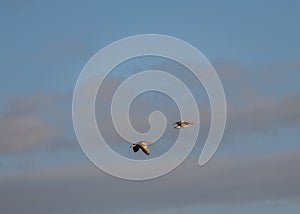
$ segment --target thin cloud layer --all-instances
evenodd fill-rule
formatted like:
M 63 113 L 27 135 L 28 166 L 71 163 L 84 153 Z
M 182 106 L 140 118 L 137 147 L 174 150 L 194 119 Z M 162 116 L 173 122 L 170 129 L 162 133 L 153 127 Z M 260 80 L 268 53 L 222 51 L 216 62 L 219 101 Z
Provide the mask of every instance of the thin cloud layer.
M 1 195 L 0 206 L 5 213 L 18 213 L 22 212 L 31 213 L 70 213 L 80 210 L 84 212 L 88 211 L 92 213 L 100 210 L 104 212 L 126 212 L 151 211 L 155 206 L 155 209 L 163 209 L 180 206 L 183 210 L 185 206 L 195 205 L 199 206 L 224 203 L 257 202 L 291 199 L 300 200 L 300 178 L 299 169 L 300 154 L 295 152 L 261 157 L 241 158 L 215 158 L 203 167 L 197 166 L 197 161 L 192 159 L 186 162 L 174 171 L 158 179 L 148 181 L 136 182 L 120 180 L 105 174 L 91 165 L 73 166 L 68 166 L 31 172 L 7 174 L 0 177 L 0 186 L 2 191 L 6 193 Z M 118 206 L 114 205 L 113 201 L 118 201 Z
M 28 116 L 23 116 L 4 118 L 0 118 L 0 132 L 1 140 L 0 149 L 0 153 L 11 153 L 28 151 L 28 150 L 36 148 L 40 148 L 55 135 L 54 129 L 48 124 L 37 117 L 32 115 L 26 115 Z
M 62 101 L 65 96 L 61 96 L 49 94 L 37 94 L 30 96 L 24 96 L 14 97 L 8 100 L 7 108 L 0 118 L 0 133 L 1 139 L 0 150 L 0 154 L 14 154 L 26 152 L 33 152 L 39 149 L 52 149 L 57 148 L 61 149 L 68 146 L 64 142 L 70 143 L 70 139 L 67 132 L 63 133 L 58 127 L 62 124 L 66 124 L 66 121 L 62 121 L 61 124 L 56 125 L 59 120 L 61 114 L 64 114 L 65 110 Z M 68 127 L 64 127 L 64 131 L 66 131 Z M 63 120 L 70 120 L 70 117 Z
M 233 135 L 235 134 L 256 133 L 262 134 L 267 133 L 273 133 L 281 129 L 293 127 L 299 127 L 300 123 L 300 113 L 299 109 L 300 103 L 300 94 L 290 94 L 278 100 L 271 100 L 267 99 L 264 101 L 259 101 L 250 105 L 240 107 L 236 107 L 230 104 L 228 110 L 227 130 Z
M 41 93 L 37 95 L 13 97 L 7 101 L 7 108 L 0 120 L 1 136 L 3 142 L 1 145 L 1 153 L 18 153 L 24 151 L 34 151 L 38 148 L 54 148 L 58 149 L 65 148 L 71 148 L 74 143 L 69 141 L 76 141 L 72 125 L 71 110 L 71 93 L 61 94 L 45 94 Z M 216 63 L 217 70 L 223 82 L 228 106 L 227 124 L 225 132 L 226 137 L 230 138 L 242 135 L 246 136 L 253 133 L 263 135 L 287 128 L 294 127 L 299 127 L 300 121 L 300 114 L 298 108 L 300 105 L 300 94 L 296 92 L 281 94 L 277 96 L 269 96 L 263 89 L 259 89 L 261 93 L 257 92 L 251 80 L 245 77 L 246 69 L 241 66 L 230 63 L 226 63 Z M 149 129 L 148 118 L 149 114 L 155 110 L 159 110 L 163 112 L 167 115 L 169 122 L 179 119 L 178 109 L 174 103 L 164 96 L 154 94 L 147 96 L 141 96 L 133 103 L 130 114 L 132 124 L 139 131 L 145 132 Z M 109 142 L 113 143 L 123 142 L 122 139 L 114 129 L 110 115 L 110 104 L 113 93 L 118 86 L 123 81 L 121 76 L 111 75 L 105 82 L 98 95 L 96 107 L 96 114 L 99 127 L 104 136 Z M 207 99 L 197 98 L 204 96 L 196 93 L 202 88 L 197 81 L 193 82 L 192 77 L 183 75 L 186 72 L 181 72 L 180 67 L 172 66 L 165 64 L 161 64 L 157 67 L 166 70 L 170 70 L 176 75 L 183 78 L 187 83 L 192 82 L 189 86 L 193 88 L 197 100 L 200 113 L 201 122 L 201 136 L 206 136 L 208 130 L 210 125 L 210 113 Z M 173 132 L 171 135 L 167 135 L 168 139 L 172 136 L 176 137 Z M 241 94 L 236 97 L 236 90 Z M 264 74 L 272 72 L 270 71 L 264 71 Z M 249 91 L 252 91 L 251 96 L 249 96 Z M 164 152 L 170 145 L 163 149 Z M 293 69 L 290 74 L 294 73 Z

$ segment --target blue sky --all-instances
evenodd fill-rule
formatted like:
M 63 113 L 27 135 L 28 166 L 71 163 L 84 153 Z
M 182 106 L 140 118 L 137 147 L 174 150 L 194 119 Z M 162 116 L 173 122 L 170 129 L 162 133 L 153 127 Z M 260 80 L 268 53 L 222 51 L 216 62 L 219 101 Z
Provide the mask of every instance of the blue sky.
M 10 88 L 10 93 L 18 94 L 20 90 L 30 93 L 36 90 L 50 91 L 57 90 L 71 90 L 78 75 L 73 71 L 83 66 L 87 60 L 97 51 L 112 42 L 131 35 L 146 33 L 157 33 L 175 36 L 187 41 L 199 49 L 212 61 L 219 59 L 233 61 L 250 67 L 259 64 L 265 64 L 277 61 L 286 62 L 297 60 L 298 50 L 298 40 L 300 33 L 297 27 L 298 6 L 295 1 L 288 1 L 284 3 L 280 1 L 265 2 L 253 1 L 249 2 L 229 1 L 223 3 L 215 2 L 201 2 L 197 3 L 190 1 L 184 4 L 174 1 L 164 1 L 164 3 L 131 1 L 127 3 L 119 3 L 112 1 L 101 2 L 96 3 L 92 1 L 85 3 L 78 1 L 64 1 L 46 2 L 30 1 L 23 3 L 17 1 L 9 3 L 2 3 L 1 12 L 1 24 L 2 28 L 1 39 L 2 47 L 1 56 L 3 60 L 2 68 L 11 72 L 5 72 L 5 76 L 2 80 L 6 86 Z M 21 87 L 31 80 L 32 74 L 40 77 L 40 83 L 30 84 L 32 87 Z M 8 79 L 15 79 L 19 86 L 8 84 Z M 17 72 L 21 69 L 26 69 L 26 72 Z M 55 86 L 50 83 L 54 81 L 58 82 Z M 19 62 L 12 64 L 13 59 Z
M 299 145 L 300 105 L 300 54 L 299 1 L 184 1 L 80 1 L 17 1 L 0 2 L 1 85 L 0 98 L 0 187 L 9 193 L 0 195 L 0 204 L 6 213 L 19 213 L 21 209 L 28 213 L 73 213 L 79 210 L 86 213 L 115 212 L 139 213 L 142 209 L 145 213 L 175 212 L 206 213 L 273 213 L 280 212 L 297 213 L 300 195 Z M 165 34 L 185 40 L 200 50 L 214 66 L 222 81 L 228 102 L 228 122 L 223 141 L 212 164 L 203 169 L 207 174 L 207 178 L 191 161 L 200 154 L 207 131 L 205 125 L 197 145 L 188 159 L 178 170 L 146 184 L 147 195 L 134 187 L 134 183 L 112 178 L 93 166 L 82 153 L 73 131 L 71 112 L 72 93 L 77 79 L 83 67 L 92 56 L 108 44 L 125 37 L 146 33 Z M 160 60 L 144 58 L 125 64 L 115 69 L 107 83 L 113 88 L 132 72 L 154 67 L 172 70 L 180 76 L 180 68 Z M 197 100 L 205 122 L 209 109 L 207 97 L 200 86 L 192 82 L 194 93 L 201 92 Z M 136 110 L 135 125 L 145 131 L 149 126 L 139 122 L 141 118 L 145 119 L 151 111 L 160 107 L 153 105 L 143 111 Z M 152 98 L 164 101 L 162 95 L 151 94 L 136 101 L 137 109 Z M 131 151 L 125 150 L 116 142 L 112 147 L 123 155 L 132 156 Z M 169 149 L 170 143 L 152 148 L 154 152 Z M 162 110 L 168 112 L 172 101 L 166 100 Z M 151 201 L 154 197 L 154 211 L 141 198 Z M 107 136 L 117 141 L 120 137 L 108 131 Z M 111 199 L 120 202 L 120 207 L 112 207 Z M 141 203 L 136 208 L 132 208 L 133 198 Z M 187 173 L 194 177 L 184 183 Z M 107 92 L 102 101 L 105 106 L 106 97 L 112 92 Z M 220 183 L 213 189 L 212 181 Z M 104 111 L 97 116 L 106 118 Z M 222 187 L 222 176 L 227 180 Z M 179 113 L 171 111 L 169 117 Z M 187 82 L 190 76 L 182 76 Z M 165 136 L 172 135 L 169 129 Z M 35 201 L 40 201 L 39 206 L 35 206 Z M 75 200 L 83 201 L 76 205 Z M 247 176 L 252 173 L 258 177 Z M 142 182 L 136 186 L 142 188 Z M 55 194 L 62 197 L 55 199 Z M 217 174 L 220 178 L 213 178 Z M 24 201 L 23 196 L 29 199 Z

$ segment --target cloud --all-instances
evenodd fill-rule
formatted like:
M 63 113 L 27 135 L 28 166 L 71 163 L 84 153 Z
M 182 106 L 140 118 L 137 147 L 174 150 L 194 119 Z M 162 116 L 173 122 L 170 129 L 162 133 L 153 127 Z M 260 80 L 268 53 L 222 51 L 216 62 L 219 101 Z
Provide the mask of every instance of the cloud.
M 299 109 L 300 103 L 300 94 L 289 94 L 279 100 L 268 100 L 257 102 L 251 105 L 241 106 L 237 106 L 229 105 L 228 111 L 227 130 L 233 135 L 238 134 L 253 133 L 266 134 L 271 133 L 275 133 L 279 130 L 291 127 L 299 127 L 300 123 L 300 113 Z
M 68 147 L 70 144 L 70 139 L 67 133 L 62 133 L 68 129 L 60 124 L 66 125 L 66 121 L 61 121 L 60 119 L 64 113 L 65 109 L 60 105 L 65 95 L 43 94 L 36 94 L 29 96 L 23 96 L 13 97 L 9 99 L 6 111 L 0 116 L 0 133 L 1 139 L 0 150 L 0 154 L 9 154 L 27 152 L 35 151 L 37 149 L 51 149 Z M 64 118 L 64 120 L 70 120 L 70 118 Z M 64 131 L 59 129 L 63 126 Z
M 28 115 L 24 116 L 3 118 L 0 119 L 0 132 L 1 140 L 0 149 L 0 153 L 4 153 L 19 152 L 24 151 L 30 149 L 34 147 L 40 147 L 45 144 L 45 142 L 49 140 L 50 137 L 54 135 L 54 129 L 48 124 L 37 117 L 32 115 Z
M 282 130 L 290 128 L 297 128 L 300 124 L 300 112 L 297 107 L 300 106 L 300 98 L 299 87 L 295 80 L 299 79 L 299 74 L 295 71 L 299 70 L 299 61 L 294 61 L 255 66 L 249 68 L 238 63 L 225 61 L 221 60 L 217 60 L 214 64 L 214 66 L 219 75 L 224 87 L 228 106 L 227 123 L 225 133 L 227 137 L 242 136 L 249 136 L 253 134 L 264 135 L 275 134 Z
M 133 212 L 150 211 L 154 209 L 164 209 L 172 207 L 182 207 L 193 205 L 205 205 L 225 203 L 230 203 L 285 200 L 300 198 L 300 169 L 299 165 L 300 154 L 296 152 L 266 156 L 245 158 L 215 158 L 203 167 L 197 166 L 196 160 L 190 159 L 186 161 L 174 171 L 160 178 L 147 181 L 136 182 L 121 180 L 105 174 L 91 165 L 70 166 L 19 173 L 13 173 L 0 176 L 0 188 L 7 194 L 2 194 L 0 202 L 3 212 L 10 213 L 18 213 L 22 212 L 31 213 L 72 213 L 77 211 L 93 213 L 100 212 Z
M 47 107 L 47 106 L 52 105 L 59 100 L 57 95 L 52 94 L 48 93 L 36 93 L 38 94 L 34 94 L 25 96 L 16 96 L 8 98 L 7 103 L 7 110 L 5 113 L 6 115 L 13 116 L 23 115 L 30 114 L 36 114 Z
M 300 104 L 300 94 L 296 92 L 290 92 L 274 96 L 265 93 L 268 87 L 256 88 L 253 80 L 257 77 L 257 73 L 249 78 L 249 70 L 238 64 L 227 62 L 216 62 L 215 66 L 224 85 L 228 107 L 228 115 L 225 136 L 230 138 L 242 135 L 246 136 L 255 133 L 262 135 L 275 133 L 279 130 L 291 127 L 299 127 L 300 114 L 297 108 Z M 53 148 L 59 149 L 66 148 L 71 148 L 76 140 L 73 129 L 71 113 L 72 92 L 62 94 L 40 93 L 27 96 L 18 96 L 7 99 L 7 108 L 0 120 L 2 146 L 1 153 L 9 153 L 25 151 L 34 151 L 37 147 L 46 149 Z M 169 124 L 180 117 L 176 104 L 169 98 L 161 94 L 150 93 L 139 96 L 133 103 L 130 109 L 131 122 L 138 131 L 145 132 L 149 130 L 148 118 L 151 112 L 158 110 L 163 112 L 167 117 Z M 110 118 L 110 103 L 114 92 L 120 84 L 126 77 L 124 69 L 135 73 L 139 70 L 134 63 L 133 68 L 127 67 L 121 69 L 122 76 L 114 71 L 104 82 L 99 91 L 96 106 L 96 114 L 99 127 L 105 139 L 112 143 L 124 141 L 115 130 Z M 175 75 L 191 87 L 198 104 L 201 120 L 201 130 L 200 137 L 205 139 L 210 125 L 210 113 L 208 99 L 200 83 L 194 80 L 194 77 L 183 72 L 182 67 L 166 63 L 153 66 L 153 69 L 160 69 L 168 71 Z M 177 136 L 168 129 L 162 140 L 173 142 Z M 163 154 L 172 144 L 163 145 L 166 146 L 160 150 Z M 298 64 L 294 63 L 286 67 L 296 68 Z M 271 70 L 265 70 L 263 74 L 270 74 Z M 290 74 L 294 74 L 293 69 Z M 283 75 L 279 75 L 278 79 Z

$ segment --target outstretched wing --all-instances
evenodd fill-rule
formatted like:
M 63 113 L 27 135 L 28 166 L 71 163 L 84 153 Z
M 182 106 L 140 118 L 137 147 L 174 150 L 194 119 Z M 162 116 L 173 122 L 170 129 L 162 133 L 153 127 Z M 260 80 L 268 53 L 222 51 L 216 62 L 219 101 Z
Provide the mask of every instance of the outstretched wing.
M 150 151 L 147 145 L 147 143 L 143 142 L 139 144 L 141 149 L 146 155 L 150 155 Z
M 183 122 L 184 125 L 194 125 L 196 123 L 192 122 Z
M 146 147 L 141 147 L 142 151 L 147 155 L 150 155 L 150 151 L 148 147 L 144 148 Z

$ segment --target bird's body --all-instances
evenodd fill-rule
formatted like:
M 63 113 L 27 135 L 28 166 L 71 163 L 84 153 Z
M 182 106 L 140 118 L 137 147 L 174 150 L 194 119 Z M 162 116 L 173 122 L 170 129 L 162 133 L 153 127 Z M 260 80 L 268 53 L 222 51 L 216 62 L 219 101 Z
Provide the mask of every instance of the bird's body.
M 137 152 L 140 148 L 146 155 L 150 155 L 150 151 L 147 145 L 150 145 L 155 143 L 153 142 L 149 142 L 141 141 L 139 142 L 131 145 L 130 148 L 132 148 L 134 152 Z
M 178 126 L 173 127 L 178 129 L 185 128 L 186 128 L 190 126 L 195 124 L 195 122 L 188 122 L 181 120 L 182 121 L 178 121 L 172 125 L 176 125 L 175 124 Z

